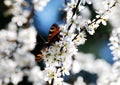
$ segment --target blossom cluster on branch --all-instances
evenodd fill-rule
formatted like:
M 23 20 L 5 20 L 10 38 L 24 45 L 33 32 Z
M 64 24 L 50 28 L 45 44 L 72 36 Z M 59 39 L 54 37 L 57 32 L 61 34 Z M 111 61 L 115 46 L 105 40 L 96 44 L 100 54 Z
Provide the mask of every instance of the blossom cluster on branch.
M 109 44 L 110 46 L 111 51 L 112 49 L 112 53 L 114 56 L 114 60 L 119 60 L 120 58 L 120 28 L 117 28 L 113 30 L 111 35 L 110 40 L 111 43 Z
M 24 0 L 5 0 L 4 2 L 6 6 L 10 7 L 9 8 L 5 13 L 6 15 L 10 14 L 14 15 L 13 16 L 10 23 L 8 24 L 7 29 L 0 30 L 0 85 L 6 85 L 10 83 L 14 84 L 15 85 L 19 84 L 21 81 L 25 81 L 23 79 L 26 75 L 28 79 L 28 82 L 32 82 L 35 85 L 70 85 L 64 81 L 64 77 L 67 75 L 68 76 L 71 74 L 76 74 L 83 70 L 84 70 L 92 74 L 97 74 L 98 77 L 96 83 L 98 85 L 119 85 L 120 83 L 120 75 L 119 71 L 120 63 L 119 59 L 120 57 L 120 26 L 115 29 L 112 30 L 112 33 L 110 39 L 110 48 L 112 51 L 113 56 L 114 54 L 114 59 L 117 60 L 113 65 L 108 64 L 107 62 L 101 59 L 95 59 L 94 55 L 92 54 L 85 54 L 81 52 L 78 52 L 77 46 L 83 45 L 87 39 L 87 34 L 92 35 L 94 35 L 95 31 L 101 24 L 105 26 L 107 25 L 107 21 L 109 21 L 113 24 L 113 18 L 109 17 L 114 12 L 116 12 L 112 10 L 116 10 L 119 9 L 119 0 L 72 0 L 66 4 L 64 10 L 66 13 L 66 19 L 64 24 L 59 25 L 60 31 L 59 36 L 60 34 L 60 40 L 45 48 L 44 51 L 41 51 L 43 58 L 45 62 L 46 66 L 44 70 L 40 70 L 40 66 L 38 66 L 35 60 L 35 56 L 30 52 L 34 49 L 36 40 L 36 34 L 37 34 L 34 26 L 32 23 L 32 18 L 34 14 L 34 11 L 37 10 L 42 11 L 49 1 L 50 0 L 34 0 L 30 1 Z M 87 84 L 82 76 L 78 76 L 77 79 L 72 82 L 73 85 L 90 85 L 88 84 L 96 85 L 92 83 Z M 89 8 L 86 4 L 90 5 L 92 4 L 96 14 L 94 18 L 90 19 L 91 15 Z M 115 14 L 114 16 L 118 15 L 114 13 Z

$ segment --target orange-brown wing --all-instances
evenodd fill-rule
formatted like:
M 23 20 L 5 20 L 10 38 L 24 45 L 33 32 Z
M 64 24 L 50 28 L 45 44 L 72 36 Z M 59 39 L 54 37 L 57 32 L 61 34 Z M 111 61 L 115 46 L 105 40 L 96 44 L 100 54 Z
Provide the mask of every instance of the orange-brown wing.
M 59 36 L 60 30 L 57 24 L 53 24 L 50 29 L 48 37 L 48 43 L 50 43 L 58 34 Z
M 59 40 L 59 36 L 60 30 L 58 26 L 59 25 L 53 24 L 50 29 L 48 37 L 48 41 L 47 45 L 42 48 L 40 52 L 41 53 L 37 55 L 35 59 L 37 62 L 40 62 L 43 58 L 41 51 L 45 51 L 45 48 L 50 46 L 51 44 L 52 43 L 53 43 L 58 40 Z

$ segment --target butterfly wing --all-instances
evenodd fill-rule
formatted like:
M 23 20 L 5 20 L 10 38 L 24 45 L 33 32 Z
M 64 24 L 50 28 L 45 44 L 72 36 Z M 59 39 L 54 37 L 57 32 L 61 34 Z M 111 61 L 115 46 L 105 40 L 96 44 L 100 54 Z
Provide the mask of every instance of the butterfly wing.
M 53 24 L 50 29 L 48 37 L 48 43 L 54 43 L 52 42 L 57 41 L 59 36 L 60 30 L 57 24 Z
M 61 38 L 59 36 L 60 30 L 57 24 L 53 24 L 50 29 L 48 37 L 48 41 L 47 45 L 42 48 L 41 51 L 44 51 L 45 51 L 45 48 L 50 46 L 50 45 L 56 41 L 57 41 Z M 40 54 L 38 54 L 35 60 L 38 62 L 42 60 L 43 58 L 42 53 L 40 51 Z

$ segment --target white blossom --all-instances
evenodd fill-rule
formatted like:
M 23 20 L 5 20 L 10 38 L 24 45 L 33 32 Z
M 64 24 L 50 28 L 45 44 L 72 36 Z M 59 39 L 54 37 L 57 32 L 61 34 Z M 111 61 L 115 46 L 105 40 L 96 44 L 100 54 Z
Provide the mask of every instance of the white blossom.
M 11 82 L 14 84 L 18 84 L 21 80 L 22 82 L 23 74 L 22 72 L 21 72 L 17 73 L 12 73 L 11 76 Z
M 47 4 L 50 0 L 32 0 L 33 5 L 34 3 L 34 8 L 37 10 L 42 11 Z
M 110 48 L 112 51 L 113 56 L 114 54 L 114 60 L 118 60 L 120 57 L 120 28 L 117 28 L 113 30 L 110 38 L 110 42 L 109 46 L 110 44 Z
M 44 79 L 43 81 L 44 77 L 43 73 L 38 66 L 34 66 L 29 72 L 28 74 L 27 74 L 29 79 L 27 80 L 34 82 L 34 85 L 41 85 L 45 84 L 45 83 Z
M 18 41 L 23 45 L 21 49 L 23 49 L 27 51 L 32 50 L 35 46 L 35 42 L 36 40 L 35 35 L 36 37 L 36 32 L 34 27 L 30 27 L 29 29 L 21 29 L 18 34 Z M 29 35 L 28 36 L 28 34 L 29 34 Z
M 11 56 L 11 52 L 15 50 L 14 49 L 16 48 L 16 42 L 15 42 L 17 37 L 15 36 L 17 35 L 16 32 L 8 30 L 9 31 L 3 30 L 1 30 L 0 33 L 0 55 L 1 53 L 0 58 L 2 57 L 9 56 L 10 57 Z
M 101 76 L 100 74 L 97 84 L 98 82 L 98 85 L 119 85 L 120 81 L 120 72 L 119 74 L 120 67 L 119 69 L 120 65 L 120 62 L 118 61 L 119 62 L 115 62 L 109 72 L 103 72 Z M 102 81 L 102 82 L 101 83 L 101 81 Z

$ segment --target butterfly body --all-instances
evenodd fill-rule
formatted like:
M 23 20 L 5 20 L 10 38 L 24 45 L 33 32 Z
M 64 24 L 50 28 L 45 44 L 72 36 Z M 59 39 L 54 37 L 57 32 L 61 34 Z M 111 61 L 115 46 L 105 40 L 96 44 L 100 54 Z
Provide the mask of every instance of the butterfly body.
M 43 50 L 44 52 L 46 48 L 50 46 L 54 43 L 56 42 L 54 41 L 59 41 L 60 39 L 60 34 L 59 36 L 60 30 L 57 24 L 53 24 L 50 29 L 48 37 L 48 40 L 44 47 L 40 50 L 40 55 L 39 53 L 35 59 L 37 62 L 41 61 L 43 59 L 42 52 Z

